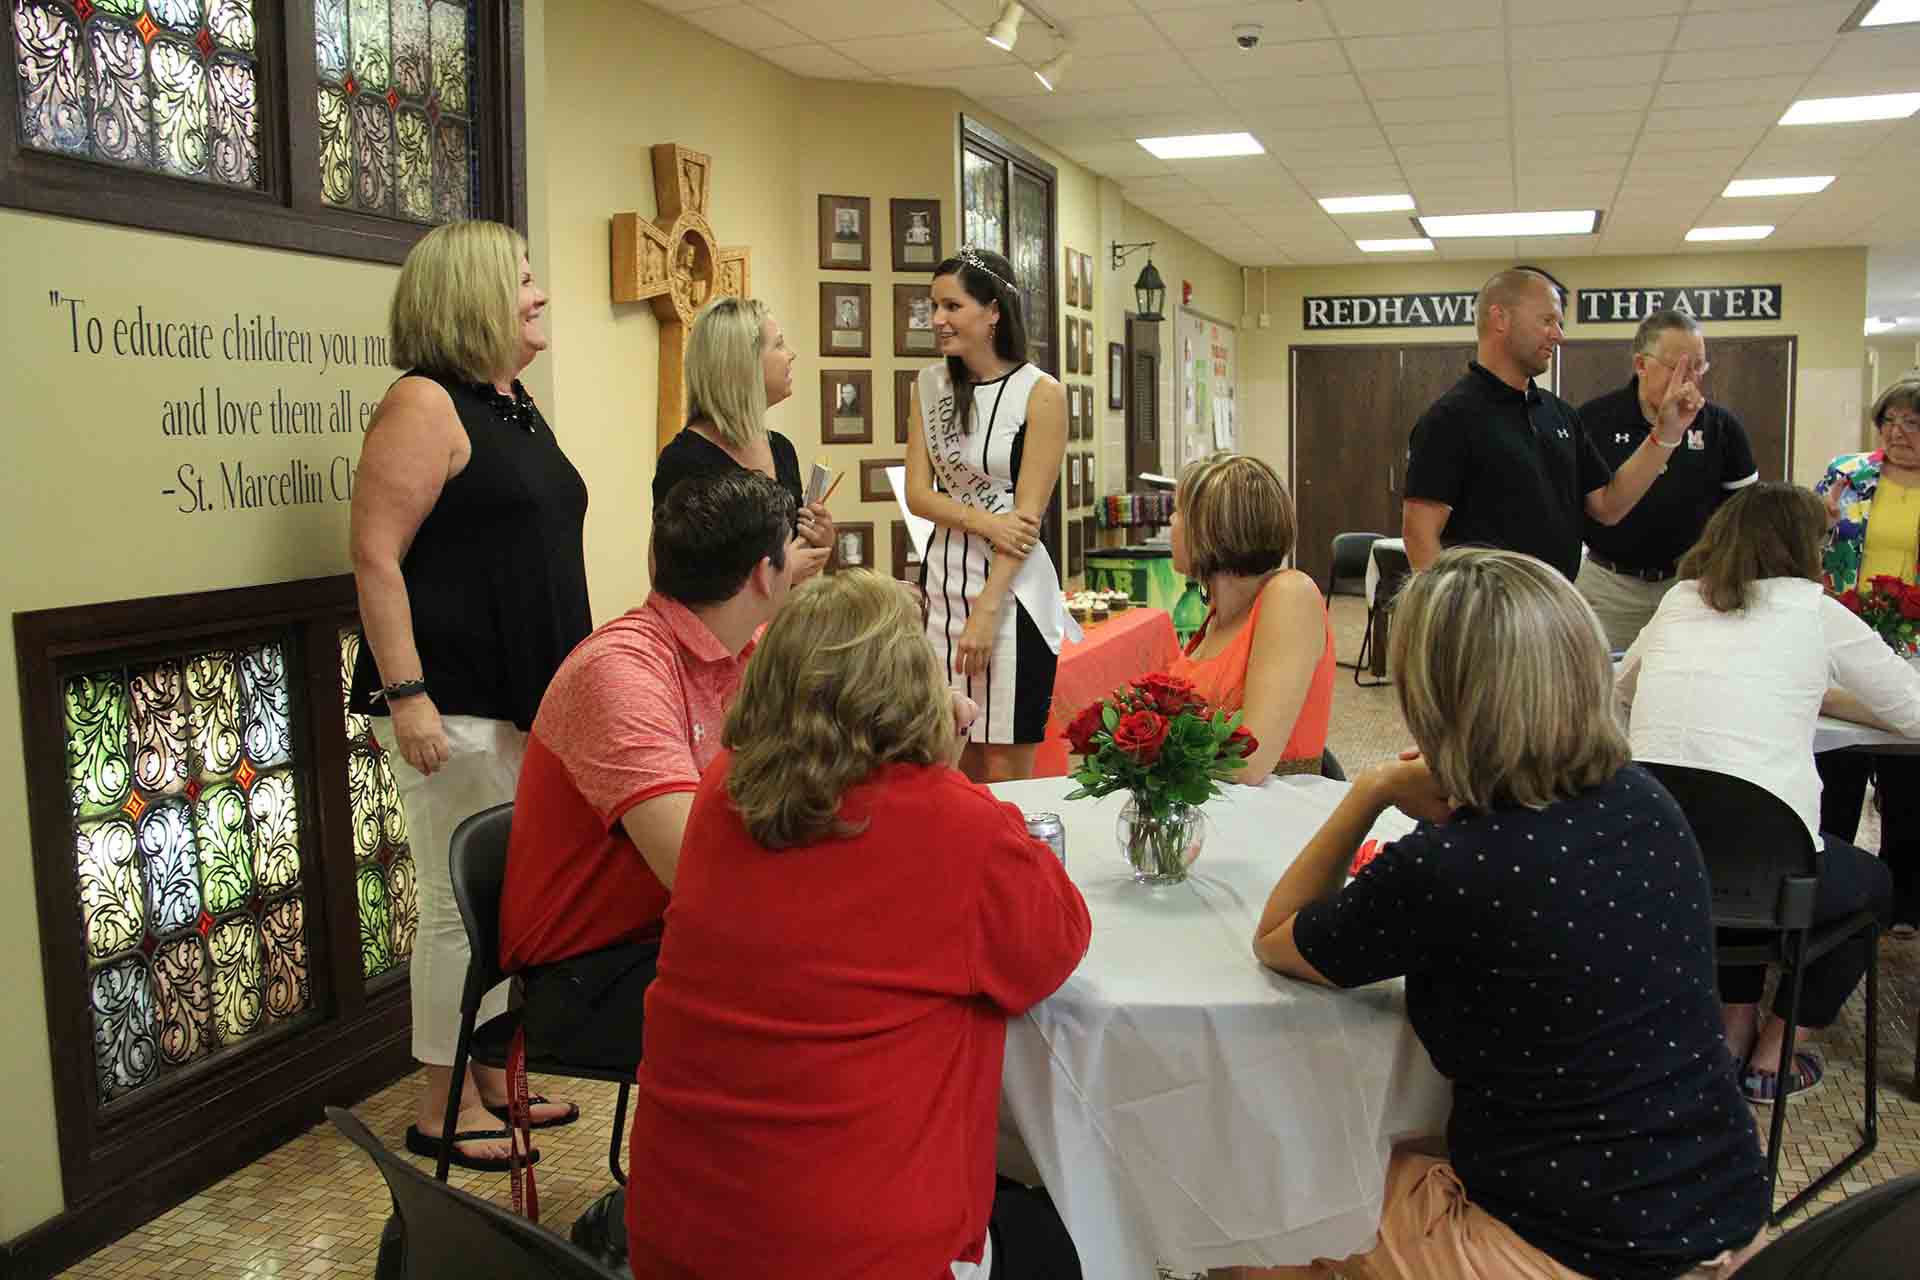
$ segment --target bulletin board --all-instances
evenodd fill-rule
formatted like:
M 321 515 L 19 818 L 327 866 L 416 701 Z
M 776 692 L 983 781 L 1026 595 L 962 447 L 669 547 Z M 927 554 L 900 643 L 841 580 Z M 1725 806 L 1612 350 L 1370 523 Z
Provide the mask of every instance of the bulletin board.
M 1188 307 L 1177 308 L 1171 364 L 1174 369 L 1180 445 L 1179 467 L 1220 450 L 1237 450 L 1239 434 L 1237 416 L 1237 327 Z

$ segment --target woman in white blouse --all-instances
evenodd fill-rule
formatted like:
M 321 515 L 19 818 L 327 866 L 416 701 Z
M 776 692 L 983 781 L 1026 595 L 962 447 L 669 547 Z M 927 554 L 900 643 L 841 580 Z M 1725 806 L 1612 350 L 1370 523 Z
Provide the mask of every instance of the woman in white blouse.
M 1616 689 L 1631 711 L 1629 738 L 1635 760 L 1708 769 L 1748 779 L 1778 796 L 1793 809 L 1822 848 L 1816 915 L 1826 921 L 1870 906 L 1886 920 L 1891 910 L 1892 880 L 1880 860 L 1819 830 L 1820 783 L 1811 748 L 1816 719 L 1823 711 L 1920 737 L 1920 675 L 1898 658 L 1868 626 L 1820 588 L 1820 557 L 1827 526 L 1825 506 L 1813 492 L 1783 483 L 1761 483 L 1739 492 L 1717 511 L 1678 568 L 1682 581 L 1667 595 L 1620 665 Z M 1757 1008 L 1765 972 L 1751 968 L 1721 970 L 1720 981 L 1729 1050 L 1744 1067 L 1743 1090 L 1756 1103 L 1814 1087 L 1823 1071 L 1813 1054 L 1794 1054 L 1794 1079 L 1782 1089 L 1764 1063 L 1777 1063 L 1786 1026 Z M 1874 956 L 1865 940 L 1832 951 L 1805 972 L 1798 1022 L 1816 1028 L 1831 1024 Z

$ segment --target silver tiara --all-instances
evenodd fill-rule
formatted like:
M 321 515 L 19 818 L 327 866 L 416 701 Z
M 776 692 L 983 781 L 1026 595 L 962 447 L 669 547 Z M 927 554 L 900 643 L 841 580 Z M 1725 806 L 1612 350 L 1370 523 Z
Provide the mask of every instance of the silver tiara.
M 1015 291 L 1013 283 L 992 268 L 978 250 L 971 246 L 962 246 L 956 255 L 960 261 L 998 281 L 1011 292 Z

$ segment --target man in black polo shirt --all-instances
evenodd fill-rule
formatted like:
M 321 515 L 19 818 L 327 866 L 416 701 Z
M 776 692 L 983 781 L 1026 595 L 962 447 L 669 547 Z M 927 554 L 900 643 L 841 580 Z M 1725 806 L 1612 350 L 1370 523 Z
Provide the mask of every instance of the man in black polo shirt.
M 1563 310 L 1559 293 L 1542 273 L 1516 267 L 1496 274 L 1480 290 L 1476 310 L 1478 353 L 1465 375 L 1424 413 L 1413 429 L 1403 508 L 1403 529 L 1409 561 L 1416 570 L 1425 568 L 1445 545 L 1484 544 L 1530 553 L 1574 579 L 1580 566 L 1583 516 L 1607 525 L 1616 524 L 1647 491 L 1703 405 L 1691 355 L 1682 356 L 1657 411 L 1657 429 L 1613 472 L 1597 453 L 1571 404 L 1534 386 L 1532 378 L 1546 371 L 1562 338 Z
M 1610 526 L 1588 519 L 1584 527 L 1588 554 L 1575 583 L 1605 627 L 1611 649 L 1627 649 L 1675 582 L 1675 563 L 1698 538 L 1708 518 L 1730 494 L 1759 480 L 1750 442 L 1740 422 L 1725 409 L 1709 401 L 1686 432 L 1683 445 L 1672 452 L 1654 485 L 1626 518 Z M 1634 377 L 1622 388 L 1581 405 L 1578 414 L 1594 447 L 1609 465 L 1620 466 L 1642 446 L 1682 357 L 1690 357 L 1699 377 L 1708 369 L 1704 336 L 1692 315 L 1663 309 L 1645 318 L 1634 338 Z

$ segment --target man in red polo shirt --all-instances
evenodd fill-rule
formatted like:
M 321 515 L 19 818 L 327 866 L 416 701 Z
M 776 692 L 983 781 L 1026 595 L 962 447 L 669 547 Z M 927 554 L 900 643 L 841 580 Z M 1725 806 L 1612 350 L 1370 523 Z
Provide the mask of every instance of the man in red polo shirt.
M 534 721 L 519 778 L 501 906 L 502 967 L 522 975 L 528 1053 L 633 1073 L 641 1057 L 643 998 L 654 972 L 683 830 L 702 771 L 720 750 L 725 717 L 758 632 L 786 598 L 792 577 L 785 553 L 793 516 L 792 499 L 771 478 L 744 469 L 692 477 L 675 486 L 653 515 L 654 589 L 644 604 L 597 629 L 569 654 L 550 683 Z M 583 1214 L 575 1239 L 593 1249 L 602 1222 L 622 1223 L 619 1207 L 602 1200 Z

